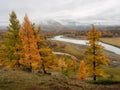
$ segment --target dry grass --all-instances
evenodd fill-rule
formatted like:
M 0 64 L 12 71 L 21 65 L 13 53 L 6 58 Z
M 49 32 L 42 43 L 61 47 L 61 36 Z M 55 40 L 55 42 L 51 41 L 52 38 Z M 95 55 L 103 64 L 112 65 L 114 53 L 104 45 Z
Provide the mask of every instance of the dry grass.
M 79 80 L 75 78 L 72 78 L 64 76 L 60 74 L 56 75 L 45 75 L 39 76 L 33 73 L 28 73 L 20 70 L 10 69 L 5 68 L 0 70 L 0 90 L 103 90 L 101 89 L 108 90 L 119 90 L 119 86 L 120 84 L 108 85 L 100 85 L 90 84 L 84 81 Z
M 116 46 L 120 47 L 120 38 L 101 38 L 100 40 L 103 42 Z

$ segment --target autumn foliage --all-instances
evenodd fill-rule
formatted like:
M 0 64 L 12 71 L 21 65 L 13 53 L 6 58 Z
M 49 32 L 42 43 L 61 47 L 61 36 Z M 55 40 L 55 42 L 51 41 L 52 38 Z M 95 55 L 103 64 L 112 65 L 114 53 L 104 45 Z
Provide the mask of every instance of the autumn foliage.
M 77 61 L 76 57 L 73 57 L 72 55 L 71 60 L 70 67 L 72 71 L 73 69 L 73 72 L 75 72 L 77 67 L 77 63 L 76 59 Z
M 96 80 L 96 77 L 99 76 L 103 76 L 104 78 L 105 75 L 102 69 L 103 66 L 108 65 L 108 61 L 109 61 L 105 56 L 103 50 L 104 50 L 103 46 L 101 46 L 99 42 L 98 42 L 101 35 L 100 31 L 96 29 L 95 28 L 93 24 L 92 28 L 88 33 L 88 34 L 87 38 L 89 42 L 87 43 L 88 45 L 85 52 L 86 62 L 88 69 L 89 74 L 93 76 L 93 80 Z
M 58 62 L 58 66 L 61 72 L 62 71 L 64 70 L 67 69 L 67 63 L 66 63 L 64 58 L 60 58 Z
M 47 70 L 49 69 L 56 70 L 57 68 L 57 63 L 55 57 L 56 56 L 52 53 L 52 49 L 48 47 L 47 43 L 44 41 L 46 41 L 41 35 L 41 29 L 40 25 L 37 29 L 33 26 L 34 33 L 36 42 L 37 44 L 37 48 L 39 52 L 39 56 L 41 57 L 41 60 L 39 60 L 39 69 L 42 69 L 45 75 L 46 73 L 47 75 Z
M 85 80 L 87 77 L 87 69 L 86 65 L 85 60 L 81 60 L 80 63 L 78 73 L 78 78 L 82 80 Z
M 27 16 L 25 16 L 23 25 L 21 27 L 19 35 L 21 39 L 22 43 L 22 52 L 23 50 L 22 54 L 23 54 L 21 57 L 20 64 L 21 64 L 26 67 L 29 68 L 30 72 L 34 67 L 34 69 L 38 66 L 39 62 L 41 59 L 40 55 L 39 54 L 39 50 L 37 49 L 37 45 L 33 29 L 29 20 Z
M 30 71 L 34 70 L 35 69 L 44 70 L 42 71 L 46 74 L 48 69 L 56 69 L 56 65 L 57 63 L 55 61 L 55 55 L 53 55 L 52 50 L 47 46 L 44 38 L 42 36 L 41 38 L 40 32 L 41 34 L 41 30 L 40 26 L 37 28 L 35 28 L 35 24 L 30 23 L 30 22 L 27 16 L 25 16 L 23 24 L 21 27 L 19 35 L 21 39 L 22 43 L 22 49 L 20 63 L 23 67 L 25 67 Z

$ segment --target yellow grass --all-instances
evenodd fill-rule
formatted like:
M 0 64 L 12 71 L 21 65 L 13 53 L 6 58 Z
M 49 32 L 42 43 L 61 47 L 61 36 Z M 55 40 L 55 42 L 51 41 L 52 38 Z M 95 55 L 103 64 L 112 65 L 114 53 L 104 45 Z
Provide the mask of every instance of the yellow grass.
M 114 45 L 120 47 L 120 38 L 101 38 L 100 40 L 103 42 Z

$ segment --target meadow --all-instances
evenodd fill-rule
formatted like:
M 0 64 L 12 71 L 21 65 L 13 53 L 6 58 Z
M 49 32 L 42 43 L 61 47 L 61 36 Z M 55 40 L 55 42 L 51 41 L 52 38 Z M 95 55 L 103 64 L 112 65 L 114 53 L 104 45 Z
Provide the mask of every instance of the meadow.
M 110 38 L 102 38 L 99 40 L 105 43 L 110 44 L 114 46 L 120 47 L 120 37 L 114 37 Z

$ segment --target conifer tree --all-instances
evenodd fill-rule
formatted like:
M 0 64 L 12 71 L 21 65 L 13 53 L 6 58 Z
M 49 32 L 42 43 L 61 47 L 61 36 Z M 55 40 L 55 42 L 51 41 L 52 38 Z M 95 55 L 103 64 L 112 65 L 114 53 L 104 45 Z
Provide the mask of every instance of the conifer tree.
M 27 16 L 25 16 L 23 25 L 20 30 L 20 34 L 19 34 L 21 38 L 23 47 L 23 52 L 22 52 L 23 54 L 21 60 L 20 60 L 22 65 L 23 65 L 29 69 L 31 71 L 33 69 L 42 69 L 46 75 L 47 72 L 46 69 L 53 69 L 55 68 L 54 57 L 54 56 L 51 49 L 48 47 L 43 37 L 42 38 L 40 34 L 41 30 L 40 26 L 37 28 L 35 28 L 35 24 L 31 24 Z
M 31 73 L 32 69 L 34 69 L 38 66 L 40 58 L 41 58 L 39 54 L 39 50 L 38 50 L 36 41 L 34 33 L 33 27 L 28 18 L 27 15 L 24 17 L 24 21 L 22 27 L 20 29 L 20 33 L 19 34 L 22 42 L 23 48 L 22 47 L 23 53 L 22 51 L 23 54 L 21 58 L 20 62 L 23 66 L 27 67 L 27 68 Z
M 86 67 L 85 60 L 81 60 L 80 63 L 78 74 L 78 78 L 82 79 L 80 80 L 85 80 L 87 76 L 87 74 L 86 69 L 87 71 Z
M 76 59 L 77 60 L 75 57 L 70 57 L 72 58 L 70 65 L 71 68 L 75 73 L 77 65 Z
M 88 41 L 88 45 L 86 51 L 85 50 L 86 63 L 89 70 L 88 69 L 89 73 L 91 73 L 93 77 L 93 80 L 96 80 L 96 77 L 99 76 L 104 76 L 105 75 L 102 70 L 102 66 L 104 65 L 108 65 L 108 60 L 105 56 L 103 50 L 103 46 L 100 45 L 98 41 L 101 35 L 100 31 L 99 31 L 96 29 L 95 29 L 94 25 L 92 25 L 92 29 L 88 32 L 88 34 L 87 38 L 89 42 Z
M 40 63 L 42 64 L 40 64 L 42 71 L 43 69 L 44 74 L 48 73 L 47 72 L 46 69 L 56 69 L 56 62 L 54 57 L 55 57 L 52 52 L 52 51 L 48 46 L 45 41 L 45 40 L 41 35 L 41 30 L 40 25 L 37 29 L 36 31 L 34 27 L 34 32 L 37 43 L 37 48 L 39 51 L 39 55 L 41 56 L 41 60 Z
M 5 50 L 6 56 L 8 59 L 8 60 L 12 61 L 12 65 L 13 64 L 16 66 L 20 66 L 19 59 L 20 61 L 20 57 L 15 53 L 18 53 L 20 51 L 17 47 L 17 45 L 20 45 L 21 43 L 21 41 L 19 37 L 19 33 L 20 25 L 19 20 L 18 20 L 15 12 L 13 10 L 10 15 L 10 20 L 9 18 L 10 23 L 8 27 L 8 31 L 5 35 L 6 40 L 5 43 Z
M 58 62 L 58 64 L 60 71 L 62 71 L 66 69 L 67 69 L 67 65 L 64 58 L 60 58 Z

